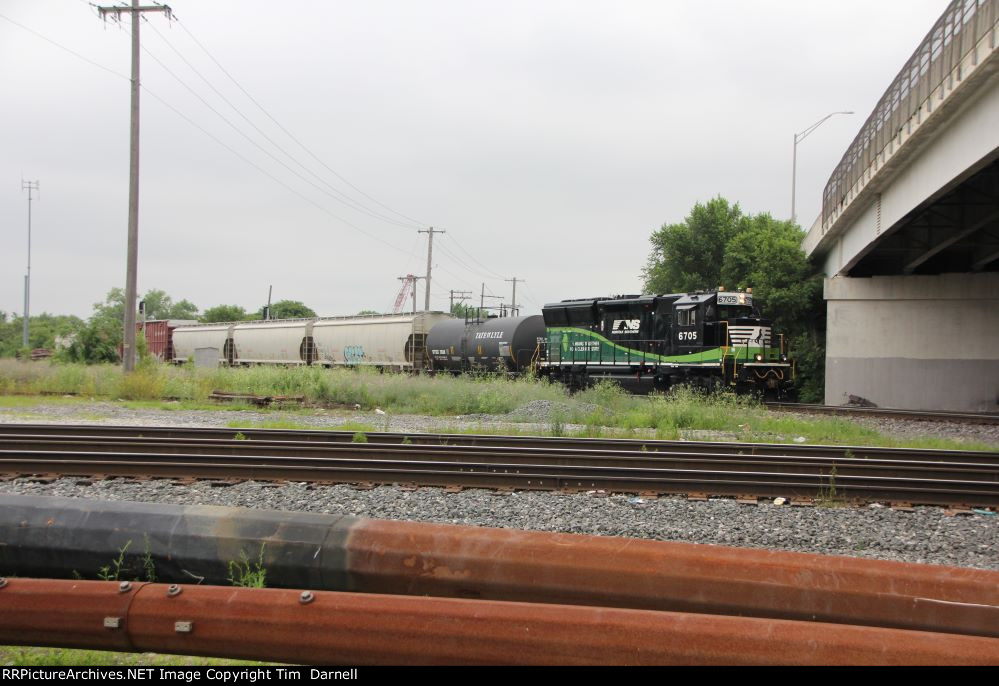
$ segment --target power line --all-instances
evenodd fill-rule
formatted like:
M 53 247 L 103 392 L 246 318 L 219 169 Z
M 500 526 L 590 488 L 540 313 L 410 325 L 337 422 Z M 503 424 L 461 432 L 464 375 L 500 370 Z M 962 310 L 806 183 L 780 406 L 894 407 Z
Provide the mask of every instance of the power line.
M 273 139 L 250 119 L 217 88 L 159 31 L 151 27 L 170 49 L 223 101 L 260 135 L 290 160 L 330 189 L 334 195 L 334 199 L 357 211 L 399 227 L 406 228 L 417 228 L 411 224 L 403 223 L 372 210 L 357 202 L 329 183 L 318 174 L 300 161 Z
M 286 189 L 328 215 L 369 238 L 377 241 L 401 254 L 406 255 L 404 251 L 393 244 L 375 235 L 371 234 L 349 221 L 332 212 L 327 208 L 310 198 L 272 174 L 228 145 L 199 125 L 189 117 L 151 91 L 144 85 L 143 90 L 166 107 L 237 157 Z
M 394 244 L 368 232 L 346 219 L 334 213 L 277 177 L 230 146 L 172 105 L 146 86 L 140 84 L 141 89 L 165 107 L 232 154 L 293 194 L 307 202 L 326 214 L 370 239 L 374 240 L 405 256 L 413 257 L 416 248 L 408 254 Z M 131 80 L 128 76 L 100 64 L 24 25 L 0 13 L 1 18 L 85 62 L 100 69 L 125 80 Z
M 425 226 L 429 223 L 418 220 L 397 211 L 366 193 L 329 166 L 300 141 L 275 118 L 235 79 L 200 41 L 187 28 L 185 23 L 178 20 L 178 24 L 218 67 L 237 87 L 246 97 L 293 141 L 322 166 L 348 186 L 366 198 L 384 209 L 397 215 L 418 226 Z
M 148 55 L 179 83 L 231 128 L 238 133 L 252 145 L 292 174 L 322 193 L 343 204 L 347 204 L 335 195 L 317 184 L 293 168 L 261 145 L 224 115 L 186 83 L 161 60 L 144 46 L 143 50 Z
M 503 279 L 505 277 L 492 270 L 491 268 L 487 267 L 480 262 L 478 260 L 475 256 L 464 248 L 452 235 L 452 240 L 456 246 L 472 260 L 488 273 L 492 274 L 496 278 Z
M 66 52 L 91 65 L 118 77 L 130 81 L 130 77 L 126 75 L 100 64 L 61 44 L 0 13 L 0 18 L 5 20 Z

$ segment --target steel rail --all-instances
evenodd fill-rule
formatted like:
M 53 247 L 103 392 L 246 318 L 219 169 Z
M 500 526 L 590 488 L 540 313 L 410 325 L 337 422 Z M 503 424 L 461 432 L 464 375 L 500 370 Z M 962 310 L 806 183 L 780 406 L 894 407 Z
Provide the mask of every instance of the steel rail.
M 143 573 L 152 559 L 158 580 L 220 584 L 229 579 L 229 562 L 246 554 L 261 557 L 269 585 L 280 587 L 658 610 L 802 620 L 999 637 L 999 572 L 847 557 L 610 537 L 356 518 L 322 514 L 222 507 L 100 501 L 54 497 L 0 495 L 0 568 L 24 576 L 77 576 L 122 556 L 125 574 Z
M 615 664 L 795 664 L 818 665 L 845 664 L 999 664 L 999 640 L 982 637 L 795 621 L 575 606 L 311 591 L 89 581 L 65 581 L 13 578 L 0 589 L 0 642 L 18 645 L 44 645 L 215 656 L 311 664 L 537 664 L 544 665 Z
M 644 458 L 624 456 L 587 460 L 586 456 L 561 453 L 549 460 L 536 450 L 519 455 L 511 448 L 490 456 L 446 446 L 326 446 L 326 452 L 344 456 L 298 457 L 139 452 L 0 450 L 0 473 L 120 476 L 332 482 L 410 483 L 419 485 L 512 488 L 535 490 L 598 489 L 619 492 L 706 492 L 711 494 L 821 497 L 832 490 L 856 499 L 879 499 L 927 504 L 999 505 L 999 465 L 930 465 L 921 462 L 908 467 L 865 460 L 850 461 L 839 468 L 786 459 L 782 464 L 769 460 L 757 465 L 730 460 L 711 461 L 698 454 L 687 460 L 675 457 Z
M 837 406 L 797 403 L 769 402 L 765 404 L 768 410 L 791 412 L 799 412 L 845 416 L 866 416 L 925 421 L 991 425 L 999 425 L 999 414 L 991 413 L 973 413 L 950 411 L 931 411 L 865 407 Z
M 668 451 L 624 449 L 550 447 L 543 444 L 536 446 L 492 446 L 421 443 L 417 444 L 355 442 L 320 445 L 311 442 L 221 440 L 217 439 L 99 438 L 61 436 L 56 438 L 26 435 L 9 438 L 0 434 L 0 449 L 11 451 L 53 452 L 68 451 L 74 452 L 157 453 L 161 454 L 291 458 L 320 458 L 346 455 L 357 458 L 392 455 L 414 460 L 428 459 L 456 461 L 474 460 L 538 464 L 656 467 L 686 461 L 690 463 L 787 465 L 797 469 L 827 470 L 834 466 L 867 470 L 890 468 L 896 473 L 955 472 L 999 475 L 999 453 L 927 452 L 913 456 L 905 451 L 886 453 L 884 457 L 847 455 L 839 452 L 798 455 L 793 448 L 785 453 L 743 453 L 738 444 L 727 449 L 719 445 L 718 452 L 684 451 L 682 442 Z
M 441 446 L 482 446 L 560 448 L 579 450 L 630 450 L 648 453 L 693 452 L 728 453 L 743 455 L 791 455 L 870 459 L 878 457 L 936 461 L 995 460 L 999 451 L 977 451 L 895 448 L 841 445 L 818 445 L 680 441 L 620 438 L 579 438 L 390 432 L 364 432 L 368 443 L 401 444 L 406 440 L 411 444 Z M 139 427 L 92 425 L 0 424 L 0 442 L 27 435 L 38 441 L 58 436 L 79 438 L 94 437 L 107 441 L 118 439 L 140 438 L 146 441 L 157 439 L 167 442 L 178 440 L 216 441 L 226 444 L 231 443 L 237 434 L 242 434 L 241 441 L 247 443 L 323 444 L 352 442 L 358 432 L 346 431 L 235 428 L 227 429 L 213 428 Z

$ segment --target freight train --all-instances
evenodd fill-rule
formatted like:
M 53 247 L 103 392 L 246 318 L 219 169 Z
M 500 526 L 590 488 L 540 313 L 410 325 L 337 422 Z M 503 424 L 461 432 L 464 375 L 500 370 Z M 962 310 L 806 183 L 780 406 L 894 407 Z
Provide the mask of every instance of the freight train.
M 752 293 L 719 290 L 665 295 L 638 295 L 566 300 L 544 306 L 541 315 L 463 320 L 441 312 L 175 326 L 168 359 L 179 363 L 192 359 L 203 365 L 284 364 L 288 365 L 363 366 L 404 371 L 462 373 L 476 370 L 514 374 L 532 372 L 578 389 L 603 379 L 610 379 L 635 392 L 661 391 L 678 384 L 752 391 L 781 398 L 791 395 L 796 371 L 783 336 L 773 334 L 770 320 L 763 319 L 754 307 Z

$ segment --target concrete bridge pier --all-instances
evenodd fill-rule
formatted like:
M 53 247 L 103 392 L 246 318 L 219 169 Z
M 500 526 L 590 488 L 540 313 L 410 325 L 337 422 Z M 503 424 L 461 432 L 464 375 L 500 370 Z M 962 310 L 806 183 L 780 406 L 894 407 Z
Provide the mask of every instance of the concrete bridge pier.
M 828 320 L 825 403 L 835 405 L 847 403 L 850 395 L 862 397 L 882 407 L 910 409 L 999 412 L 999 272 L 928 275 L 878 276 L 863 278 L 837 276 L 824 281 Z

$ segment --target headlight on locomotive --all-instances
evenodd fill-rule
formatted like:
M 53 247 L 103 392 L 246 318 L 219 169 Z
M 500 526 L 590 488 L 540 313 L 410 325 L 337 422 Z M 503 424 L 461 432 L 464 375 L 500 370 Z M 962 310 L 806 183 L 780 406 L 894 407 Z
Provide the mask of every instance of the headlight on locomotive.
M 756 362 L 762 362 L 763 360 L 763 355 L 759 353 L 758 353 L 754 355 Z

